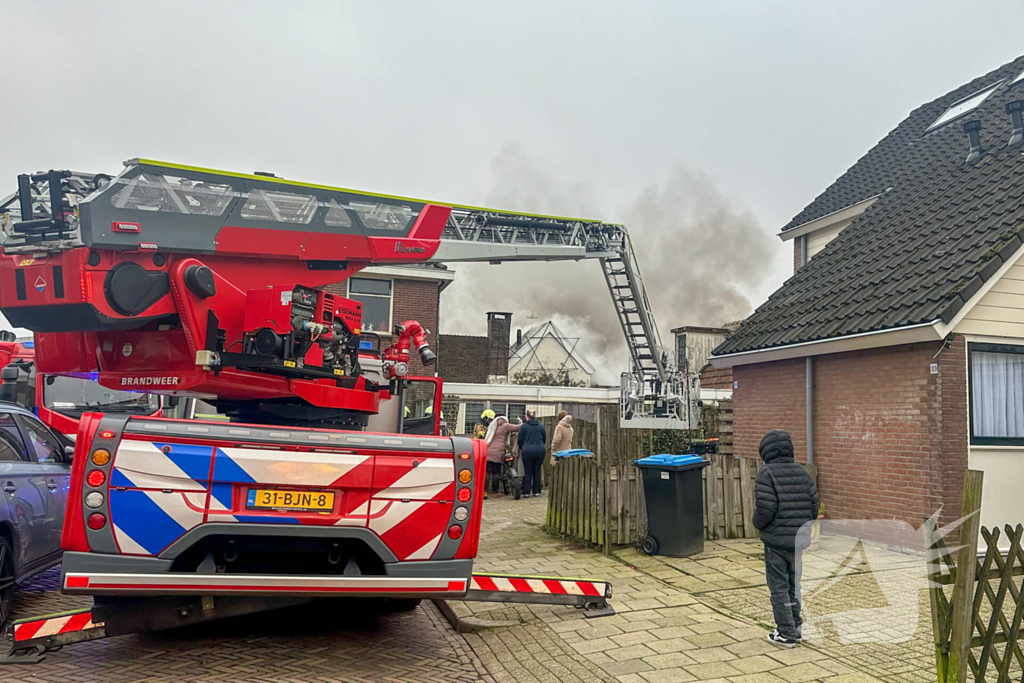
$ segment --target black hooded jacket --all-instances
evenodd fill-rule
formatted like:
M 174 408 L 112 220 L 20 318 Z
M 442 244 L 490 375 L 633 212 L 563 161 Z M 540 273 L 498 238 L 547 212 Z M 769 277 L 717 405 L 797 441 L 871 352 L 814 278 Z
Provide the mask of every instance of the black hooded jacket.
M 782 430 L 771 430 L 763 438 L 759 447 L 760 455 L 765 464 L 758 473 L 755 483 L 755 510 L 752 523 L 760 532 L 760 537 L 765 544 L 774 547 L 789 549 L 806 547 L 809 537 L 806 531 L 797 538 L 804 524 L 817 518 L 819 507 L 819 497 L 815 483 L 802 465 L 794 461 L 794 448 L 789 434 Z

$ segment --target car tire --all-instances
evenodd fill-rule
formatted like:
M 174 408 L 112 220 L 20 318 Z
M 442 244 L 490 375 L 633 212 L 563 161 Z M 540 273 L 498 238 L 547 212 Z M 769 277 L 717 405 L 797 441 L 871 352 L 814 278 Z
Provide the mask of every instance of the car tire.
M 15 590 L 14 567 L 14 553 L 10 543 L 5 537 L 0 537 L 0 628 L 5 626 L 10 617 L 13 598 Z

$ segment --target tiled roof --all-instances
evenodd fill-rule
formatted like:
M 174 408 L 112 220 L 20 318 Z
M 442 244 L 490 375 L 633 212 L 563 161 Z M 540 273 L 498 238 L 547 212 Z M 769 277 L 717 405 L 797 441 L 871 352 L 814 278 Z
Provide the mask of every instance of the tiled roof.
M 1012 127 L 1004 104 L 1024 97 L 1024 81 L 1010 85 L 1024 70 L 1024 56 L 916 110 L 785 227 L 794 227 L 873 196 L 882 196 L 774 293 L 714 353 L 723 355 L 901 327 L 941 319 L 948 323 L 965 303 L 1022 244 L 1024 234 L 1024 146 L 1007 149 Z M 925 130 L 952 104 L 1000 80 L 1004 82 L 978 109 L 926 135 Z M 966 164 L 969 145 L 961 124 L 980 119 L 984 156 L 974 165 Z

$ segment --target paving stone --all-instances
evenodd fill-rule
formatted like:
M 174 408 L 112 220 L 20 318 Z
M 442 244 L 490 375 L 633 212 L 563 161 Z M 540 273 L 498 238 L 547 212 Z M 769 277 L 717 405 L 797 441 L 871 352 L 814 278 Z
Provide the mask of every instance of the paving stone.
M 760 673 L 747 674 L 728 678 L 729 683 L 784 683 L 784 679 L 782 679 L 769 672 L 758 672 Z
M 764 636 L 757 638 L 723 646 L 735 655 L 742 657 L 767 653 L 776 654 L 780 652 L 779 648 L 768 641 Z
M 697 680 L 692 674 L 681 668 L 669 668 L 643 673 L 639 675 L 648 683 L 683 683 Z
M 608 656 L 617 661 L 621 661 L 631 659 L 637 659 L 656 654 L 655 652 L 645 645 L 633 645 L 609 650 L 605 652 Z
M 687 654 L 697 662 L 704 663 L 726 661 L 736 659 L 736 655 L 721 647 L 713 647 L 694 650 Z
M 588 628 L 579 629 L 575 632 L 583 638 L 588 640 L 618 635 L 624 633 L 621 629 L 611 624 L 605 624 L 597 623 L 596 625 L 592 625 Z
M 623 674 L 643 672 L 652 670 L 652 667 L 639 659 L 629 659 L 631 660 L 615 661 L 600 665 L 602 670 L 609 675 L 616 676 Z
M 683 638 L 673 638 L 664 640 L 653 640 L 647 643 L 647 646 L 658 653 L 668 653 L 698 649 L 697 646 Z
M 638 631 L 634 632 L 613 636 L 610 639 L 618 645 L 623 647 L 627 646 L 647 643 L 656 639 L 648 631 Z
M 774 670 L 772 673 L 789 683 L 802 683 L 806 681 L 810 681 L 833 676 L 830 672 L 810 662 L 789 666 Z
M 726 662 L 709 663 L 697 664 L 686 667 L 686 670 L 693 675 L 699 680 L 718 678 L 725 678 L 742 675 L 741 672 Z
M 787 665 L 792 665 L 807 662 L 812 662 L 817 660 L 826 659 L 827 655 L 809 647 L 798 647 L 790 649 L 783 649 L 773 646 L 775 648 L 774 652 L 770 652 L 769 656 Z
M 710 648 L 728 645 L 737 642 L 723 633 L 719 632 L 711 633 L 694 635 L 685 637 L 687 640 L 699 648 Z
M 654 620 L 640 620 L 636 621 L 627 621 L 621 624 L 617 624 L 617 626 L 621 631 L 626 633 L 638 631 L 646 631 L 655 629 L 659 626 Z
M 677 652 L 678 653 L 661 654 L 642 658 L 647 663 L 657 669 L 661 669 L 682 667 L 698 663 L 700 663 L 692 659 L 685 654 Z
M 571 646 L 575 651 L 581 654 L 588 654 L 596 652 L 602 652 L 618 648 L 616 644 L 608 638 L 597 638 L 597 639 L 572 643 Z
M 651 631 L 651 634 L 660 639 L 669 639 L 681 637 L 686 637 L 696 635 L 696 633 L 687 626 L 671 626 L 673 627 L 658 628 Z
M 779 662 L 764 655 L 756 655 L 729 661 L 731 665 L 744 673 L 759 673 L 765 671 L 782 668 L 784 665 Z

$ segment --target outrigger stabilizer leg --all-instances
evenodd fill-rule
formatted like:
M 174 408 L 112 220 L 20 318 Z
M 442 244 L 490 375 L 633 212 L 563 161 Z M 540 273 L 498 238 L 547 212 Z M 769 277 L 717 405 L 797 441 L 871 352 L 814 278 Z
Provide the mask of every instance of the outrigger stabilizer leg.
M 538 604 L 549 604 L 570 605 L 584 610 L 584 617 L 591 618 L 614 615 L 615 611 L 608 602 L 612 595 L 612 587 L 609 582 L 557 577 L 515 576 L 495 574 L 473 574 L 470 588 L 464 600 L 475 601 Z
M 7 637 L 11 639 L 11 651 L 7 657 L 0 659 L 0 664 L 36 663 L 42 660 L 45 653 L 59 649 L 65 645 L 127 634 L 161 630 L 223 618 L 291 606 L 307 602 L 311 598 L 253 597 L 230 596 L 226 597 L 198 596 L 194 597 L 157 597 L 109 599 L 97 602 L 89 608 L 15 621 L 8 630 Z

